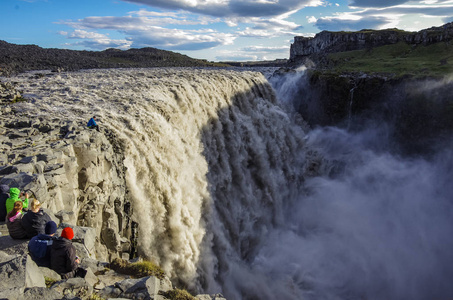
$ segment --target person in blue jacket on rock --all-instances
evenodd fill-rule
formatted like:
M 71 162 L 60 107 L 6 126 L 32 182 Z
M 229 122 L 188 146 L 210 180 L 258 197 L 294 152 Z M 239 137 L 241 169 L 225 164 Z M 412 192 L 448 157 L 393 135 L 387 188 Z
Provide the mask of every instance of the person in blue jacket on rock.
M 88 121 L 87 126 L 88 128 L 93 129 L 97 129 L 95 130 L 99 131 L 99 127 L 96 122 L 96 116 L 94 116 Z
M 31 239 L 28 245 L 28 249 L 31 257 L 36 263 L 39 266 L 50 268 L 50 259 L 51 247 L 53 242 L 58 237 L 54 236 L 57 230 L 57 224 L 53 221 L 48 221 L 45 226 L 45 234 L 39 234 Z

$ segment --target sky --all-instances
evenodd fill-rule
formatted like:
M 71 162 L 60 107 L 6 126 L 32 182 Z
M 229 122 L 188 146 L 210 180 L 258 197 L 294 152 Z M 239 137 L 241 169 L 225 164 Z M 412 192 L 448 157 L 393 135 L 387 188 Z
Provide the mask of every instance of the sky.
M 167 50 L 210 61 L 252 61 L 282 59 L 289 58 L 289 50 L 295 36 L 312 36 L 324 30 L 335 31 L 354 31 L 364 29 L 374 29 L 397 28 L 409 31 L 417 31 L 434 26 L 440 26 L 453 20 L 453 0 L 430 0 L 418 1 L 396 0 L 392 1 L 376 0 L 166 0 L 0 0 L 0 39 L 15 44 L 34 44 L 44 48 L 56 48 L 97 51 L 113 48 L 124 49 L 150 47 Z

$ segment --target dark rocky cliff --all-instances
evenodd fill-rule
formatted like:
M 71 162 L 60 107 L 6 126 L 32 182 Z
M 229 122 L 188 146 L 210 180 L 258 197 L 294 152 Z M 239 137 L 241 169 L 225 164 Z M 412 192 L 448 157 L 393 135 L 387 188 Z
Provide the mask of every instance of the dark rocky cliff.
M 453 135 L 453 103 L 451 75 L 453 71 L 453 48 L 451 42 L 453 38 L 453 22 L 439 27 L 434 27 L 416 32 L 407 32 L 397 29 L 375 30 L 363 30 L 355 32 L 333 32 L 323 31 L 312 38 L 296 37 L 291 47 L 289 67 L 304 64 L 308 69 L 298 84 L 299 91 L 294 95 L 295 108 L 311 126 L 339 126 L 355 130 L 371 126 L 389 126 L 387 131 L 399 152 L 414 154 L 429 153 L 436 141 L 447 140 Z
M 441 79 L 419 78 L 390 78 L 377 74 L 344 74 L 330 73 L 326 71 L 307 70 L 297 83 L 298 90 L 293 94 L 291 101 L 295 109 L 310 126 L 336 126 L 355 131 L 359 131 L 368 128 L 381 128 L 393 145 L 386 145 L 397 152 L 412 155 L 423 155 L 432 153 L 440 142 L 450 140 L 453 135 L 453 95 L 451 91 L 453 87 L 453 82 L 448 78 Z
M 406 32 L 398 29 L 372 30 L 365 29 L 357 32 L 337 32 L 323 31 L 313 37 L 296 36 L 290 50 L 290 61 L 294 61 L 307 56 L 315 54 L 321 54 L 357 50 L 372 48 L 390 44 L 395 44 L 399 42 L 405 42 L 409 44 L 422 44 L 426 45 L 441 42 L 451 41 L 453 38 L 453 22 L 439 27 L 434 27 L 416 32 Z

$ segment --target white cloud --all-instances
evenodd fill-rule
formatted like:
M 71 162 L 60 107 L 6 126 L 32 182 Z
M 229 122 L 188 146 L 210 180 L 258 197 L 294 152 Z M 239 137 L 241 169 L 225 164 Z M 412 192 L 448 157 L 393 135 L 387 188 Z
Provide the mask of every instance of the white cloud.
M 127 0 L 129 2 L 170 9 L 174 11 L 154 11 L 143 9 L 128 12 L 126 16 L 92 16 L 77 20 L 60 22 L 71 27 L 75 30 L 64 35 L 68 38 L 81 40 L 78 44 L 84 44 L 91 48 L 100 49 L 106 45 L 116 44 L 120 47 L 153 47 L 168 50 L 184 51 L 208 49 L 232 44 L 241 37 L 252 42 L 251 38 L 264 39 L 286 42 L 285 38 L 301 35 L 302 25 L 297 21 L 301 14 L 294 14 L 305 7 L 311 6 L 326 7 L 339 7 L 341 4 L 322 0 L 185 0 Z M 310 26 L 304 31 L 311 31 L 311 25 L 321 30 L 358 30 L 366 28 L 377 29 L 392 27 L 418 29 L 427 28 L 423 23 L 435 26 L 444 20 L 450 20 L 453 13 L 453 0 L 426 0 L 420 1 L 398 0 L 388 4 L 371 0 L 349 0 L 354 7 L 347 8 L 343 4 L 340 12 L 329 15 L 319 13 L 323 17 L 307 16 L 301 20 Z M 247 57 L 264 57 L 264 52 L 255 47 L 251 55 L 252 48 L 244 48 L 236 55 Z M 120 34 L 124 39 L 112 40 L 108 34 Z M 420 16 L 434 16 L 427 22 L 420 22 Z M 275 52 L 269 49 L 265 57 Z
M 270 18 L 256 17 L 239 17 L 219 18 L 190 14 L 186 12 L 158 12 L 141 9 L 137 11 L 130 11 L 127 16 L 92 16 L 77 20 L 58 22 L 76 29 L 69 38 L 90 39 L 94 40 L 107 37 L 103 36 L 95 36 L 97 31 L 115 31 L 125 36 L 131 47 L 153 47 L 168 50 L 184 50 L 207 49 L 222 45 L 231 45 L 237 37 L 248 37 L 267 38 L 299 35 L 298 30 L 302 27 L 294 22 L 284 20 L 296 11 L 289 11 L 282 15 Z M 227 24 L 232 29 L 221 32 L 214 30 L 212 24 Z M 269 1 L 265 4 L 273 3 Z M 251 26 L 243 25 L 250 24 Z
M 279 56 L 277 54 L 277 56 L 271 53 L 262 52 L 260 53 L 249 53 L 245 51 L 239 51 L 235 52 L 227 51 L 224 52 L 220 51 L 216 53 L 215 60 L 218 61 L 256 61 L 271 60 L 280 59 L 288 56 L 289 50 L 283 54 Z
M 129 40 L 133 41 L 132 46 L 135 47 L 152 47 L 170 50 L 196 50 L 212 48 L 221 45 L 228 45 L 233 43 L 235 37 L 230 34 L 221 33 L 211 30 L 192 30 L 170 29 L 159 27 L 154 27 L 152 31 L 129 31 L 127 32 Z
M 136 15 L 142 17 L 165 17 L 178 18 L 178 14 L 175 12 L 162 12 L 150 11 L 145 9 L 141 9 L 138 11 L 133 11 L 128 13 L 131 15 Z
M 268 53 L 275 52 L 280 53 L 283 51 L 288 52 L 290 48 L 289 44 L 284 46 L 275 47 L 265 46 L 253 46 L 245 47 L 241 48 L 241 51 L 247 51 L 259 53 Z
M 108 39 L 108 37 L 106 35 L 94 32 L 90 32 L 83 30 L 76 29 L 78 30 L 74 30 L 72 33 L 68 34 L 68 37 L 74 39 L 90 39 L 101 40 Z
M 317 19 L 316 17 L 312 16 L 308 17 L 307 15 L 307 19 L 308 23 L 316 23 Z
M 126 36 L 127 43 L 121 40 L 122 43 L 117 43 L 123 47 L 127 46 L 132 47 L 152 47 L 170 50 L 192 50 L 210 48 L 220 45 L 227 45 L 233 43 L 235 37 L 230 34 L 217 32 L 211 29 L 206 29 L 188 30 L 168 28 L 157 26 L 163 24 L 157 20 L 141 17 L 88 17 L 76 22 L 66 22 L 65 24 L 69 25 L 75 28 L 85 28 L 83 29 L 77 29 L 67 36 L 70 38 L 89 39 L 91 43 L 84 43 L 88 46 L 98 48 L 106 45 L 111 40 L 105 35 L 98 33 L 84 30 L 84 29 L 111 30 L 119 31 Z M 168 19 L 168 23 L 175 24 L 182 24 L 177 19 L 175 23 Z M 97 40 L 99 45 L 94 46 Z M 190 22 L 182 22 L 186 25 Z
M 76 42 L 70 43 L 66 43 L 66 46 L 81 46 L 86 48 L 99 50 L 103 50 L 107 48 L 116 48 L 124 50 L 129 49 L 131 45 L 131 42 L 125 39 L 111 39 L 106 35 L 95 32 L 90 32 L 83 30 L 75 30 L 70 33 L 63 31 L 58 32 L 61 35 L 66 36 L 70 39 L 76 39 L 83 40 Z
M 154 7 L 158 7 L 168 9 L 178 9 L 188 11 L 194 13 L 220 17 L 242 16 L 243 17 L 255 17 L 278 16 L 286 13 L 290 11 L 296 11 L 307 6 L 319 6 L 323 1 L 315 0 L 237 0 L 122 0 L 125 1 L 148 5 Z
M 220 50 L 216 52 L 215 60 L 220 61 L 251 61 L 268 60 L 272 60 L 286 58 L 289 56 L 289 50 L 290 42 L 282 46 L 272 46 L 262 45 L 248 46 L 236 49 Z
M 84 40 L 79 42 L 71 43 L 67 43 L 64 45 L 69 46 L 79 46 L 90 49 L 99 50 L 104 50 L 108 48 L 115 48 L 123 50 L 126 50 L 130 48 L 130 42 L 126 40 L 111 40 L 107 39 L 105 40 Z
M 176 25 L 198 25 L 200 22 L 194 20 L 179 18 L 161 18 L 139 17 L 132 16 L 127 16 L 118 17 L 108 16 L 93 16 L 75 21 L 62 21 L 61 24 L 65 24 L 78 29 L 98 29 L 135 30 L 147 30 L 155 26 Z
M 276 37 L 293 36 L 301 33 L 296 32 L 301 29 L 301 26 L 293 22 L 286 21 L 281 17 L 276 17 L 274 18 L 239 18 L 234 21 L 238 23 L 253 24 L 253 27 L 247 27 L 243 29 L 236 31 L 238 36 L 246 37 L 269 38 Z
M 217 61 L 257 61 L 259 57 L 255 55 L 244 53 L 234 53 L 230 51 L 219 51 L 215 57 L 216 62 Z
M 317 20 L 315 26 L 322 30 L 331 30 L 335 31 L 346 30 L 358 30 L 366 28 L 374 29 L 397 28 L 413 31 L 417 31 L 423 29 L 433 26 L 439 26 L 445 23 L 449 16 L 453 15 L 453 0 L 443 1 L 413 1 L 401 0 L 389 2 L 380 2 L 372 0 L 356 0 L 351 2 L 351 5 L 356 5 L 362 7 L 346 12 L 338 13 L 334 15 L 322 17 Z M 416 22 L 422 17 L 427 17 L 431 18 L 430 22 Z

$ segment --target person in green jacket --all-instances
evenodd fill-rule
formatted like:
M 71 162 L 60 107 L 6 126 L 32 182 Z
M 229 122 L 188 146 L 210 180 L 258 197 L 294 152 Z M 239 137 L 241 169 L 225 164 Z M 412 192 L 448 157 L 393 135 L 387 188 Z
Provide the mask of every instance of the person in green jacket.
M 17 201 L 22 201 L 23 203 L 23 209 L 27 209 L 28 207 L 29 201 L 28 197 L 29 197 L 28 193 L 23 193 L 17 188 L 10 188 L 10 196 L 6 201 L 5 206 L 6 204 L 6 208 L 7 214 L 12 211 L 14 207 L 14 203 Z M 23 194 L 25 196 L 25 200 L 20 199 L 20 196 L 21 198 Z

